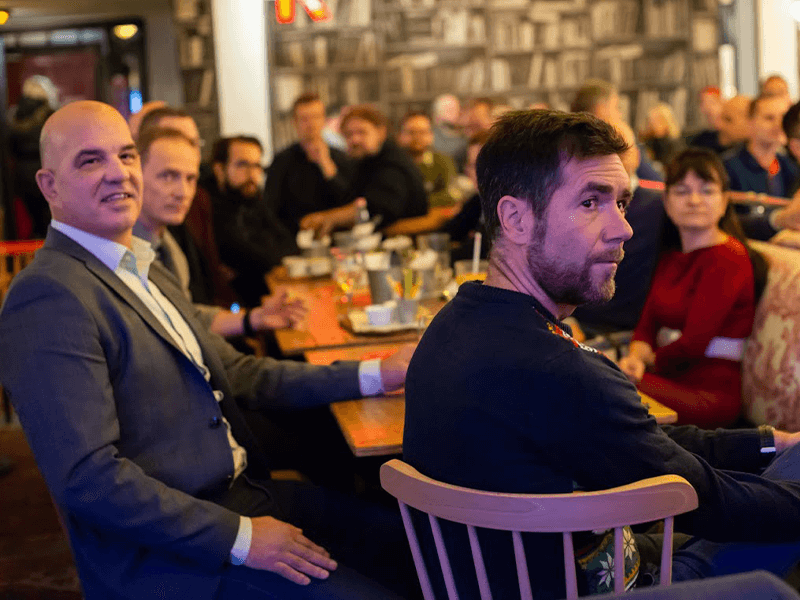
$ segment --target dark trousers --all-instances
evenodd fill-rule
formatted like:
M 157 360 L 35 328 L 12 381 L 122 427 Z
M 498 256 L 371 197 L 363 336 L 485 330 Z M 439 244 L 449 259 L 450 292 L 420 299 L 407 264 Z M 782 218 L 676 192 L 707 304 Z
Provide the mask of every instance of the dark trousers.
M 696 537 L 688 538 L 677 533 L 674 541 L 673 564 L 673 581 L 685 581 L 740 573 L 757 570 L 764 570 L 784 578 L 800 560 L 800 542 L 770 543 L 751 543 L 737 542 L 725 543 L 713 542 Z M 771 462 L 763 474 L 766 479 L 800 481 L 800 445 L 796 445 Z M 637 544 L 642 552 L 643 562 L 645 555 L 653 555 L 652 548 L 656 548 L 654 540 L 646 540 L 647 534 L 637 536 Z
M 241 566 L 226 565 L 223 571 L 222 582 L 216 597 L 222 600 L 259 599 L 383 599 L 415 598 L 421 596 L 399 512 L 368 503 L 313 485 L 290 481 L 253 481 L 242 475 L 231 489 L 216 498 L 216 502 L 244 516 L 272 516 L 301 528 L 306 537 L 327 549 L 340 566 L 325 580 L 312 579 L 311 585 L 301 586 L 271 572 L 255 570 Z

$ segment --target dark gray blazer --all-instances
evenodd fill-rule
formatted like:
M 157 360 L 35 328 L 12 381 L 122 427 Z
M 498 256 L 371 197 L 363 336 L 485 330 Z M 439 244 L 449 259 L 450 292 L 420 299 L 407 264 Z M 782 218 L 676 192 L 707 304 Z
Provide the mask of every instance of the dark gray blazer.
M 357 363 L 341 363 L 326 367 L 242 355 L 196 322 L 195 310 L 181 293 L 174 278 L 155 264 L 149 277 L 182 314 L 195 333 L 212 376 L 210 383 L 180 350 L 141 300 L 111 271 L 83 247 L 51 228 L 35 260 L 14 279 L 0 314 L 0 380 L 10 396 L 51 493 L 64 514 L 86 599 L 165 597 L 211 598 L 218 584 L 220 568 L 228 559 L 239 526 L 239 515 L 202 498 L 232 480 L 234 465 L 221 415 L 227 417 L 237 441 L 247 449 L 250 464 L 261 462 L 257 446 L 234 400 L 252 407 L 306 407 L 359 396 Z M 214 399 L 214 389 L 225 394 L 220 404 Z

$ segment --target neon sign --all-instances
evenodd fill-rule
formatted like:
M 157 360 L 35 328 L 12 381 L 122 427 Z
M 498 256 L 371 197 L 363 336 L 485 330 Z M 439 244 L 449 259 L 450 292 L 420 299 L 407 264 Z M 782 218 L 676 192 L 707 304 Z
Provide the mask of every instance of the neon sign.
M 275 0 L 276 16 L 278 23 L 284 24 L 293 22 L 295 15 L 295 3 L 299 2 L 306 11 L 311 19 L 316 22 L 323 21 L 330 19 L 332 15 L 327 5 L 324 0 Z

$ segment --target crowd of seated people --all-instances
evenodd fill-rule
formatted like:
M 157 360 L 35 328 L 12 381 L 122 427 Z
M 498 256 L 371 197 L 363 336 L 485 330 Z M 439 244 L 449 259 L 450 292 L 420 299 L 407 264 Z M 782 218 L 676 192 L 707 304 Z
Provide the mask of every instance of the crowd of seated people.
M 742 234 L 727 188 L 791 198 L 797 186 L 800 145 L 800 103 L 790 107 L 788 89 L 771 77 L 755 99 L 740 96 L 724 101 L 711 89 L 701 96 L 709 129 L 684 139 L 667 105 L 656 105 L 639 140 L 622 114 L 618 89 L 607 81 L 589 80 L 577 93 L 569 111 L 511 112 L 505 100 L 485 98 L 438 97 L 430 114 L 413 110 L 394 124 L 373 105 L 345 106 L 339 125 L 346 149 L 331 145 L 325 131 L 326 106 L 314 92 L 299 95 L 291 112 L 298 139 L 266 164 L 261 140 L 246 134 L 204 141 L 189 114 L 161 103 L 148 104 L 124 133 L 108 107 L 82 103 L 56 115 L 44 140 L 62 140 L 42 151 L 55 172 L 88 135 L 103 147 L 106 175 L 140 187 L 141 208 L 119 207 L 117 215 L 137 213 L 131 223 L 121 218 L 102 230 L 59 201 L 60 182 L 40 181 L 57 223 L 44 259 L 59 267 L 64 255 L 81 257 L 91 273 L 109 250 L 85 233 L 124 246 L 135 236 L 151 243 L 154 267 L 133 248 L 110 272 L 119 278 L 146 300 L 134 309 L 154 313 L 159 340 L 128 322 L 130 309 L 82 271 L 67 274 L 102 298 L 100 304 L 47 278 L 44 266 L 30 270 L 0 321 L 5 349 L 20 348 L 19 359 L 1 369 L 56 500 L 68 513 L 88 598 L 116 592 L 138 577 L 102 582 L 101 569 L 134 565 L 131 547 L 143 548 L 147 563 L 178 574 L 194 598 L 204 573 L 191 562 L 202 552 L 181 536 L 203 536 L 198 545 L 214 547 L 207 576 L 232 598 L 255 586 L 293 598 L 295 584 L 312 582 L 307 598 L 351 597 L 348 586 L 362 587 L 361 597 L 415 597 L 418 591 L 405 554 L 395 574 L 376 565 L 390 551 L 405 547 L 397 515 L 307 489 L 265 485 L 279 499 L 269 506 L 259 490 L 265 466 L 293 453 L 296 467 L 314 469 L 313 442 L 270 416 L 270 409 L 313 410 L 334 400 L 392 389 L 403 384 L 409 347 L 390 359 L 306 370 L 269 358 L 242 357 L 219 339 L 292 326 L 306 314 L 302 302 L 268 290 L 265 275 L 297 250 L 296 233 L 310 228 L 318 237 L 360 221 L 362 201 L 384 234 L 443 232 L 451 235 L 453 260 L 472 256 L 477 232 L 481 234 L 480 256 L 492 259 L 487 285 L 467 284 L 427 332 L 410 371 L 407 457 L 423 471 L 452 483 L 500 491 L 568 491 L 574 484 L 590 489 L 664 472 L 681 472 L 699 489 L 708 523 L 689 518 L 686 531 L 714 540 L 782 542 L 752 525 L 724 537 L 737 515 L 753 508 L 739 479 L 728 480 L 714 469 L 759 470 L 758 433 L 748 429 L 738 438 L 680 429 L 663 432 L 632 404 L 634 385 L 677 412 L 679 423 L 711 427 L 735 424 L 740 413 L 741 345 L 749 333 L 767 268 L 761 256 L 749 250 L 745 236 L 767 239 L 783 228 L 800 229 L 800 197 L 786 206 L 741 214 Z M 163 438 L 155 440 L 137 425 L 151 395 L 200 397 L 211 388 L 216 402 L 229 393 L 246 398 L 245 406 L 212 405 L 232 459 L 222 467 L 202 454 L 208 470 L 190 482 L 182 472 L 192 453 L 180 451 L 169 465 L 147 458 L 152 450 L 167 452 L 188 433 L 173 422 L 153 424 Z M 91 371 L 91 403 L 100 412 L 82 424 L 77 417 L 66 423 L 71 452 L 54 457 L 37 414 L 55 389 L 33 387 L 21 374 L 58 354 L 56 343 L 68 344 L 76 354 L 53 360 L 48 372 L 67 387 L 51 420 L 69 409 Z M 468 339 L 489 339 L 503 328 L 502 318 L 518 322 L 523 338 L 506 329 L 497 339 L 496 366 L 513 351 L 550 365 L 550 357 L 519 346 L 526 335 L 539 336 L 559 357 L 550 367 L 512 383 L 488 376 L 477 385 L 470 368 L 485 376 L 486 349 L 475 350 Z M 525 406 L 532 385 L 541 383 L 553 397 L 585 394 L 586 422 L 560 439 L 536 428 Z M 19 324 L 38 317 L 37 284 L 55 288 L 76 323 L 43 349 L 21 339 Z M 83 505 L 85 479 L 105 469 L 125 471 L 102 483 L 110 503 L 123 502 L 116 487 L 123 479 L 134 493 L 124 515 L 155 527 L 154 533 L 133 532 L 114 511 L 99 520 Z M 527 208 L 534 199 L 523 197 L 532 184 L 500 160 L 524 167 L 551 184 L 538 192 L 542 207 L 566 201 L 560 187 L 576 192 L 588 160 L 604 184 L 563 213 Z M 587 353 L 562 320 L 569 316 L 590 335 L 635 328 L 629 354 L 616 366 Z M 605 458 L 596 473 L 584 471 L 577 447 L 599 421 L 608 425 L 608 436 L 593 438 L 590 451 L 621 459 L 640 453 L 637 464 L 612 474 Z M 796 474 L 777 470 L 766 480 L 753 480 L 757 497 L 796 511 L 796 485 L 770 481 Z M 184 529 L 144 504 L 178 501 L 184 509 L 203 513 L 205 530 Z M 488 460 L 517 460 L 534 435 L 538 463 L 533 471 L 490 475 Z M 357 543 L 340 530 L 352 524 L 365 531 L 379 526 L 387 538 L 356 553 L 341 547 Z M 141 174 L 117 175 L 112 165 L 132 138 L 141 160 Z M 270 534 L 303 547 L 287 569 L 266 548 Z M 445 431 L 437 441 L 433 428 L 452 409 L 451 422 L 484 427 L 489 419 L 502 427 L 489 432 Z M 626 424 L 591 409 L 592 393 L 608 385 L 602 396 L 630 419 Z M 565 283 L 592 284 L 600 271 L 617 282 L 585 297 Z M 483 458 L 463 461 L 476 438 L 490 444 L 503 436 L 506 441 Z M 477 397 L 496 399 L 487 385 L 510 388 L 507 404 L 478 409 Z M 568 429 L 569 402 L 538 409 Z M 551 145 L 546 127 L 568 129 L 566 146 Z M 603 151 L 587 150 L 572 138 L 584 135 L 602 140 Z M 345 557 L 338 571 L 316 539 Z M 341 526 L 319 503 L 347 509 Z M 148 356 L 134 344 L 162 344 L 169 350 Z M 534 490 L 515 482 L 542 476 L 548 484 Z M 785 432 L 774 432 L 781 452 L 795 443 Z M 201 164 L 201 144 L 212 141 L 209 164 Z M 728 515 L 710 514 L 728 501 L 736 505 Z M 102 453 L 116 444 L 125 445 L 122 457 Z M 121 559 L 97 558 L 110 545 Z M 320 512 L 321 518 L 309 521 L 298 509 Z M 449 397 L 444 405 L 433 403 L 433 393 Z M 304 536 L 279 520 L 310 530 Z M 448 338 L 451 324 L 465 339 Z M 255 408 L 268 416 L 262 423 L 250 411 Z M 334 464 L 330 479 L 347 471 Z M 107 204 L 96 215 L 103 227 Z M 590 376 L 567 380 L 580 369 Z

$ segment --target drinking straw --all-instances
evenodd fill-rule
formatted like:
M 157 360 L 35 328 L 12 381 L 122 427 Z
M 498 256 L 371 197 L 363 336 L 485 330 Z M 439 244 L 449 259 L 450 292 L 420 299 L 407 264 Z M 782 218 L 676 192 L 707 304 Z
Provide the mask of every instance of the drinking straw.
M 477 273 L 479 269 L 480 251 L 481 247 L 482 235 L 479 231 L 475 233 L 474 241 L 471 270 L 472 273 Z

